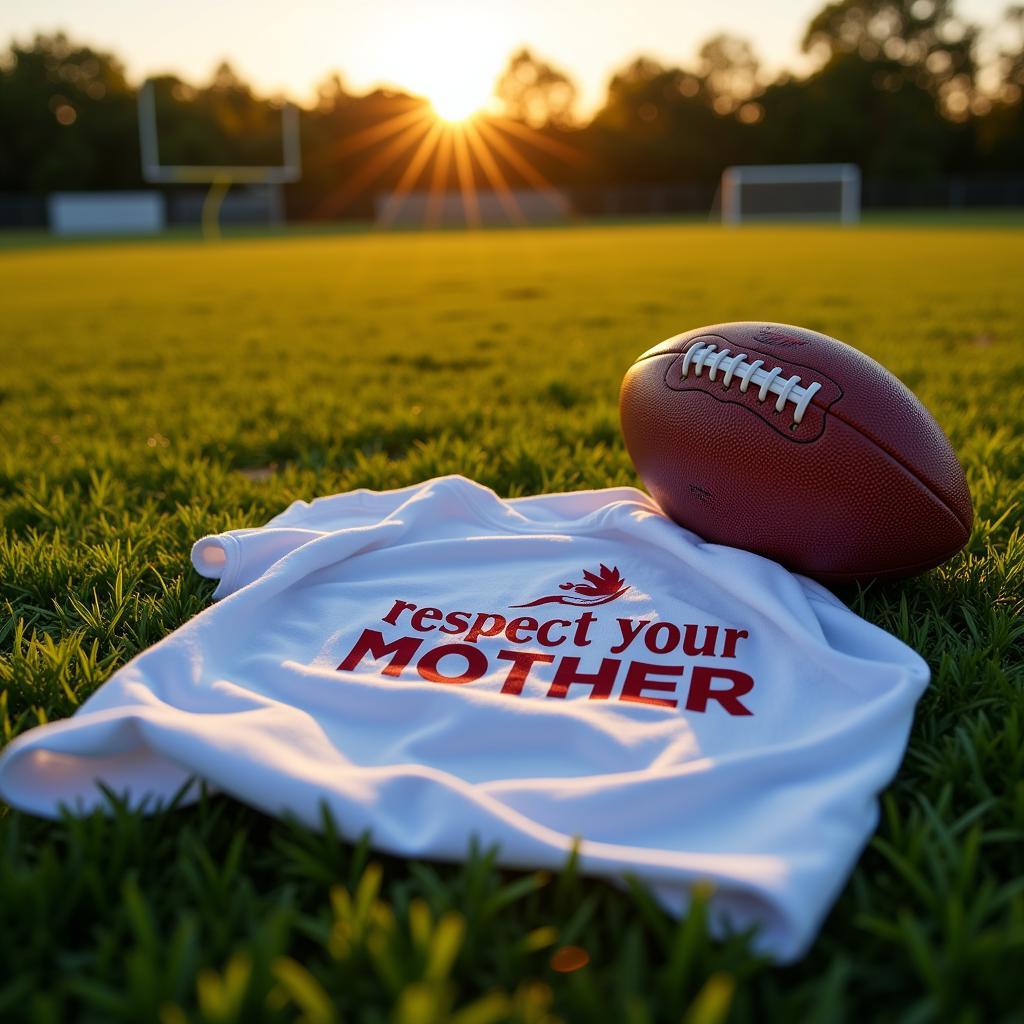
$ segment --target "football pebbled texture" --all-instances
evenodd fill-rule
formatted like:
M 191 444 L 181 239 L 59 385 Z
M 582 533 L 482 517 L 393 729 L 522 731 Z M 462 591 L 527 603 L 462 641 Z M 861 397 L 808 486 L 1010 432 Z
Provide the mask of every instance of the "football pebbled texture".
M 969 538 L 974 513 L 962 467 L 941 428 L 915 395 L 880 364 L 836 339 L 796 326 L 756 322 L 716 324 L 674 336 L 642 354 L 625 374 L 620 395 L 621 426 L 631 459 L 650 493 L 669 517 L 709 541 L 749 549 L 827 583 L 913 575 L 934 567 L 960 550 Z

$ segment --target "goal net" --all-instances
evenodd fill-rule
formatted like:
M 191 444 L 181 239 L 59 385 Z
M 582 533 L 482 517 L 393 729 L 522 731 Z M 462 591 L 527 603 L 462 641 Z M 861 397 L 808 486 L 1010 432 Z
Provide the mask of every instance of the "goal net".
M 748 222 L 790 220 L 833 220 L 845 223 L 857 223 L 860 215 L 860 172 L 857 166 L 850 164 L 824 164 L 820 165 L 769 165 L 728 167 L 723 174 L 721 184 L 721 204 L 722 222 L 729 224 Z

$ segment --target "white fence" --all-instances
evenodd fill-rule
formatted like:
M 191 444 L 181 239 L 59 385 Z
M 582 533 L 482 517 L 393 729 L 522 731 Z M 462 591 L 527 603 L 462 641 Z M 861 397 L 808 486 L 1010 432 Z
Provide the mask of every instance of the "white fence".
M 415 226 L 536 223 L 564 220 L 572 214 L 572 207 L 568 196 L 556 189 L 539 190 L 477 191 L 472 193 L 450 192 L 439 193 L 411 192 L 400 196 L 389 192 L 375 197 L 375 211 L 377 222 L 388 225 Z
M 150 234 L 162 232 L 166 221 L 163 195 L 155 191 L 117 192 L 59 192 L 51 194 L 48 199 L 48 218 L 51 232 L 61 235 L 134 234 Z

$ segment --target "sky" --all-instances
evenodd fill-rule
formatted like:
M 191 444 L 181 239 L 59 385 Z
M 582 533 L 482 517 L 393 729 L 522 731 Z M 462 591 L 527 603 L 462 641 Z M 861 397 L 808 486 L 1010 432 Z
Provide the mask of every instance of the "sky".
M 641 53 L 674 64 L 692 64 L 701 42 L 721 31 L 749 38 L 768 71 L 809 69 L 798 48 L 805 26 L 826 0 L 719 0 L 715 4 L 693 0 L 511 0 L 507 2 L 452 0 L 335 0 L 0 0 L 0 44 L 30 38 L 35 32 L 64 29 L 75 39 L 118 54 L 134 81 L 169 70 L 194 83 L 208 80 L 214 67 L 225 59 L 258 90 L 306 102 L 315 95 L 315 84 L 336 69 L 349 90 L 360 93 L 378 85 L 397 86 L 450 106 L 483 106 L 511 51 L 522 45 L 571 74 L 579 87 L 579 110 L 586 113 L 600 105 L 610 73 Z M 992 24 L 1010 0 L 961 0 L 957 10 L 969 20 Z

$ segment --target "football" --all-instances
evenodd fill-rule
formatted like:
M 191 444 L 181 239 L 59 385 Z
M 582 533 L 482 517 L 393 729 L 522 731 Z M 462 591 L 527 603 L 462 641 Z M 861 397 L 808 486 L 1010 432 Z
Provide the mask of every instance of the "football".
M 939 425 L 913 393 L 881 365 L 849 345 L 808 329 L 775 323 L 739 322 L 713 325 L 677 335 L 644 352 L 627 371 L 621 388 L 620 409 L 623 436 L 637 472 L 658 504 L 675 521 L 709 541 L 749 549 L 826 583 L 913 575 L 938 565 L 962 548 L 969 537 L 973 516 L 971 497 L 959 461 Z

